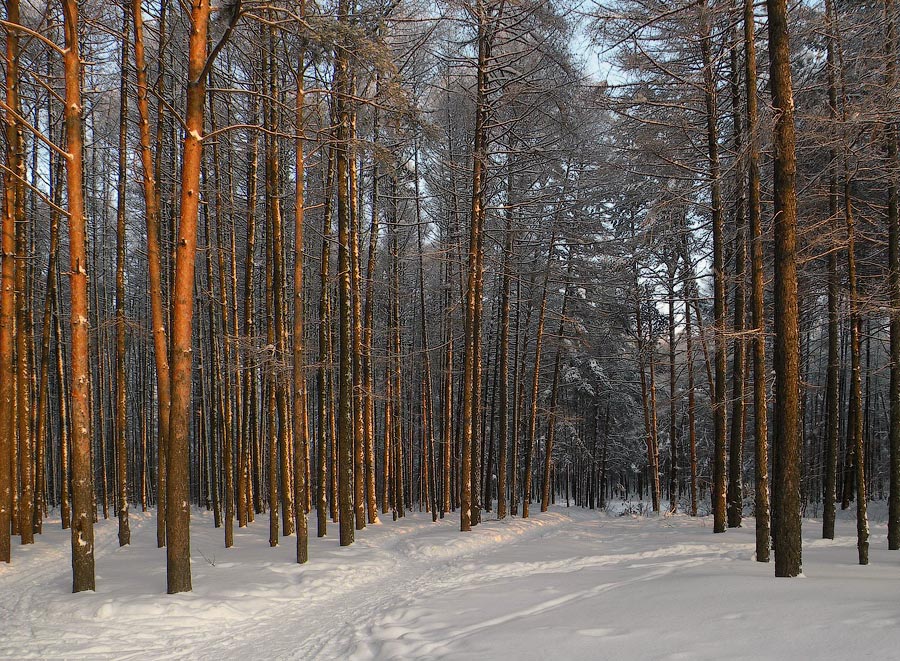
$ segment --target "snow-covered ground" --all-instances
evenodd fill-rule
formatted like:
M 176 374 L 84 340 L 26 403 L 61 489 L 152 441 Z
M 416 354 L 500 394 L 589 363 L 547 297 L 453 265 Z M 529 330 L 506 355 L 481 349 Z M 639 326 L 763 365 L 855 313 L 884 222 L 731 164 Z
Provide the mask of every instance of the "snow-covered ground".
M 360 532 L 354 546 L 340 549 L 335 536 L 311 540 L 309 565 L 294 564 L 294 538 L 269 548 L 267 518 L 235 533 L 236 547 L 225 551 L 207 513 L 197 513 L 192 523 L 193 593 L 174 596 L 165 595 L 165 552 L 155 547 L 155 523 L 151 514 L 132 514 L 132 547 L 118 548 L 114 519 L 97 526 L 97 593 L 70 594 L 69 537 L 51 520 L 34 546 L 14 548 L 14 563 L 0 568 L 0 658 L 10 658 L 353 659 L 777 659 L 883 659 L 900 657 L 900 552 L 887 552 L 884 525 L 872 525 L 871 565 L 857 566 L 853 520 L 841 519 L 835 541 L 820 541 L 818 521 L 806 521 L 802 579 L 774 579 L 772 566 L 753 561 L 753 520 L 746 520 L 744 528 L 713 536 L 709 519 L 615 516 L 559 506 L 529 519 L 487 520 L 468 534 L 459 534 L 455 515 L 433 525 L 428 514 L 414 513 L 397 523 L 389 520 Z

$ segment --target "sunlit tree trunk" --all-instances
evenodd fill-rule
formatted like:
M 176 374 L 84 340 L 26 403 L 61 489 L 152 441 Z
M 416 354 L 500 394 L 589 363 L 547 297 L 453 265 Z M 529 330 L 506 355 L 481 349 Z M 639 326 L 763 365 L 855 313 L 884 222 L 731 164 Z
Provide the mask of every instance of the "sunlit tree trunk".
M 200 196 L 200 176 L 206 90 L 207 33 L 210 14 L 209 0 L 198 0 L 191 10 L 192 28 L 189 41 L 187 102 L 183 148 L 180 203 L 181 214 L 177 238 L 173 299 L 171 357 L 171 404 L 169 429 L 166 526 L 167 548 L 167 590 L 170 594 L 191 591 L 190 548 L 190 508 L 188 450 L 191 422 L 192 350 L 195 264 L 197 245 L 197 227 Z
M 16 417 L 18 433 L 18 448 L 20 496 L 18 503 L 18 529 L 22 544 L 34 544 L 34 499 L 35 481 L 34 444 L 32 418 L 31 365 L 29 348 L 33 327 L 31 320 L 28 274 L 29 249 L 27 231 L 29 220 L 25 208 L 25 170 L 24 137 L 19 133 L 16 148 L 21 178 L 16 188 L 16 267 L 15 272 L 16 306 Z
M 348 177 L 349 193 L 349 236 L 348 240 L 351 286 L 351 337 L 353 372 L 353 395 L 352 399 L 353 433 L 353 482 L 355 529 L 360 530 L 366 528 L 366 469 L 365 464 L 366 452 L 364 426 L 364 413 L 362 371 L 362 306 L 361 273 L 359 239 L 359 191 L 357 161 L 355 144 L 357 129 L 357 113 L 354 107 L 349 114 Z M 354 88 L 351 82 L 350 89 Z
M 0 561 L 10 562 L 11 556 L 10 530 L 12 525 L 14 492 L 12 459 L 16 442 L 16 422 L 14 416 L 15 380 L 14 369 L 15 292 L 15 256 L 16 198 L 19 185 L 17 178 L 22 175 L 19 164 L 21 155 L 17 149 L 20 139 L 18 123 L 13 113 L 19 108 L 18 87 L 19 38 L 16 30 L 6 29 L 6 102 L 8 108 L 6 122 L 6 168 L 4 172 L 3 212 L 0 245 L 2 252 L 2 274 L 0 278 Z M 6 0 L 6 19 L 13 24 L 19 23 L 19 0 Z
M 371 190 L 372 202 L 372 215 L 370 224 L 365 284 L 366 291 L 363 322 L 362 361 L 362 374 L 364 418 L 363 432 L 365 449 L 366 492 L 368 523 L 375 523 L 379 520 L 376 498 L 375 410 L 375 388 L 373 354 L 375 291 L 375 279 L 379 226 L 379 187 L 380 177 L 377 159 L 373 157 Z M 379 110 L 377 106 L 373 110 L 373 141 L 377 143 L 379 136 Z
M 80 37 L 78 7 L 76 0 L 63 0 L 65 44 L 65 115 L 67 161 L 66 176 L 69 223 L 70 279 L 71 301 L 71 353 L 72 475 L 73 507 L 71 529 L 73 580 L 73 592 L 94 590 L 93 480 L 91 472 L 90 385 L 87 266 L 83 188 L 83 155 L 81 83 L 82 69 L 79 48 Z

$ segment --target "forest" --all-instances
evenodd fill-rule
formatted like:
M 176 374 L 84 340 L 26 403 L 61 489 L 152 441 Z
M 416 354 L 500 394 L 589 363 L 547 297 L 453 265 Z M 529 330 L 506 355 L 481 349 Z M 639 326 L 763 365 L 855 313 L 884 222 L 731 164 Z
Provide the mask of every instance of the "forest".
M 379 533 L 373 524 L 426 511 L 434 521 L 457 516 L 462 535 L 491 520 L 549 517 L 559 504 L 601 512 L 618 503 L 646 517 L 708 517 L 712 534 L 752 525 L 756 559 L 781 578 L 801 575 L 801 520 L 815 517 L 822 539 L 833 539 L 842 509 L 854 514 L 858 564 L 869 564 L 869 506 L 887 504 L 887 547 L 900 550 L 900 212 L 898 208 L 898 10 L 893 0 L 590 0 L 240 0 L 4 1 L 2 209 L 0 217 L 0 558 L 14 574 L 21 546 L 38 544 L 50 520 L 71 532 L 72 592 L 95 591 L 95 524 L 115 518 L 119 545 L 129 545 L 132 521 L 150 516 L 165 559 L 167 593 L 192 591 L 192 522 L 214 525 L 226 550 L 246 527 L 267 525 L 269 547 L 291 544 L 298 564 L 315 563 L 311 537 L 335 537 L 343 547 Z

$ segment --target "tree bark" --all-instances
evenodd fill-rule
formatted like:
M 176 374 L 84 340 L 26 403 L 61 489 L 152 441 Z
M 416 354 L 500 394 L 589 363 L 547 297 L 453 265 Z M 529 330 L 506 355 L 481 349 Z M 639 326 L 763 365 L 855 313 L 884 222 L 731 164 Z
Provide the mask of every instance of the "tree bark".
M 140 137 L 140 151 L 147 237 L 147 255 L 152 332 L 157 385 L 158 448 L 157 465 L 157 547 L 165 547 L 166 461 L 169 434 L 170 396 L 170 382 L 167 333 L 163 306 L 161 253 L 159 240 L 160 230 L 160 211 L 156 172 L 151 145 L 151 135 L 149 113 L 147 67 L 145 55 L 142 0 L 133 0 L 131 14 L 134 25 L 134 52 L 137 86 L 137 103 Z
M 676 346 L 675 307 L 676 300 L 675 281 L 678 263 L 677 252 L 670 257 L 671 262 L 668 266 L 668 326 L 669 360 L 669 439 L 670 461 L 669 498 L 669 512 L 673 514 L 677 512 L 678 501 L 677 476 L 677 426 L 676 422 L 677 402 Z
M 127 407 L 126 360 L 125 258 L 126 254 L 125 198 L 127 181 L 126 141 L 127 115 L 127 69 L 129 21 L 129 13 L 127 3 L 123 8 L 123 39 L 121 55 L 120 114 L 118 153 L 117 207 L 116 292 L 116 449 L 118 536 L 120 546 L 130 545 L 130 530 L 129 526 L 126 431 Z
M 755 466 L 754 480 L 755 486 L 756 551 L 756 561 L 768 563 L 770 544 L 768 465 L 767 391 L 766 380 L 763 252 L 761 214 L 759 132 L 757 88 L 755 22 L 753 0 L 744 0 L 745 81 L 747 102 L 748 170 L 748 213 L 751 247 L 751 322 L 755 328 L 752 342 L 753 358 Z
M 317 393 L 318 431 L 317 466 L 317 537 L 324 537 L 327 533 L 328 486 L 327 459 L 330 426 L 329 417 L 330 402 L 328 397 L 329 387 L 328 365 L 329 361 L 330 310 L 329 289 L 330 245 L 332 238 L 331 200 L 332 196 L 335 149 L 330 145 L 326 162 L 325 189 L 325 202 L 323 216 L 323 235 L 321 251 L 318 348 Z
M 460 531 L 469 531 L 478 518 L 474 511 L 477 500 L 477 485 L 473 483 L 473 460 L 477 421 L 476 408 L 478 404 L 474 396 L 476 378 L 479 371 L 476 363 L 477 345 L 480 341 L 480 333 L 477 327 L 478 315 L 478 286 L 483 208 L 482 210 L 485 162 L 484 128 L 487 85 L 486 74 L 488 47 L 487 9 L 479 0 L 475 9 L 478 26 L 477 46 L 478 54 L 476 78 L 475 143 L 473 148 L 472 205 L 471 209 L 465 306 L 462 400 L 461 438 Z
M 718 115 L 716 87 L 712 57 L 711 13 L 712 9 L 707 0 L 700 0 L 701 53 L 703 62 L 704 90 L 707 126 L 707 138 L 712 216 L 714 296 L 714 346 L 715 382 L 713 396 L 714 437 L 712 503 L 715 533 L 724 532 L 726 527 L 726 382 L 725 297 L 724 226 L 722 207 L 717 121 Z
M 173 298 L 171 359 L 171 404 L 169 428 L 166 526 L 167 548 L 167 592 L 172 594 L 191 590 L 190 549 L 190 508 L 188 450 L 191 422 L 192 355 L 194 286 L 198 214 L 200 198 L 200 176 L 206 93 L 205 67 L 207 59 L 207 35 L 210 13 L 209 0 L 199 0 L 192 8 L 188 60 L 188 83 L 181 181 L 180 207 L 181 211 L 177 240 Z
M 541 507 L 541 512 L 546 512 L 549 508 L 551 496 L 551 479 L 552 455 L 555 438 L 555 433 L 562 351 L 563 336 L 565 329 L 566 317 L 573 270 L 572 246 L 568 246 L 568 260 L 567 273 L 560 313 L 560 321 L 557 339 L 558 344 L 554 362 L 554 367 L 549 404 L 548 427 L 545 441 Z
M 14 351 L 15 333 L 16 209 L 19 184 L 17 177 L 21 177 L 20 130 L 14 114 L 19 107 L 19 39 L 17 30 L 6 29 L 6 100 L 8 108 L 6 122 L 6 169 L 3 176 L 4 182 L 2 230 L 2 275 L 0 279 L 0 491 L 0 561 L 11 562 L 11 525 L 15 525 L 13 506 L 15 493 L 13 457 L 16 443 L 16 421 L 14 415 L 15 382 Z M 6 18 L 10 23 L 19 24 L 19 0 L 6 0 Z
M 497 488 L 498 496 L 497 519 L 504 519 L 507 514 L 507 477 L 509 422 L 509 345 L 510 323 L 511 262 L 515 241 L 512 223 L 512 209 L 508 208 L 506 218 L 506 236 L 503 254 L 500 310 L 499 387 L 499 437 L 498 460 L 498 483 Z
M 535 344 L 535 352 L 531 388 L 531 400 L 527 444 L 525 450 L 525 459 L 523 481 L 523 499 L 522 518 L 528 518 L 530 511 L 530 506 L 533 475 L 533 461 L 534 447 L 536 442 L 540 373 L 546 315 L 546 306 L 550 273 L 556 245 L 555 226 L 550 238 L 546 265 L 543 280 L 541 299 L 538 317 Z
M 888 200 L 887 219 L 889 230 L 889 285 L 891 306 L 890 325 L 890 343 L 889 430 L 890 458 L 888 536 L 889 550 L 900 550 L 900 213 L 898 209 L 897 173 L 898 157 L 897 125 L 890 125 L 887 129 L 886 150 L 888 177 L 887 196 Z M 894 90 L 896 83 L 896 31 L 893 0 L 884 0 L 885 28 L 885 47 L 886 63 L 885 84 L 886 90 Z
M 296 561 L 301 564 L 308 561 L 308 528 L 306 507 L 308 488 L 307 477 L 307 463 L 309 441 L 306 421 L 307 393 L 304 354 L 305 350 L 304 309 L 304 214 L 305 194 L 304 183 L 305 168 L 304 145 L 305 132 L 304 119 L 304 86 L 305 62 L 302 58 L 296 79 L 295 195 L 294 246 L 293 350 L 292 370 L 294 407 L 293 411 L 294 465 L 295 492 L 294 507 L 296 534 Z M 304 11 L 304 3 L 300 3 L 301 16 Z
M 73 592 L 94 590 L 93 482 L 91 469 L 90 390 L 87 266 L 83 185 L 83 152 L 81 83 L 82 69 L 79 48 L 80 34 L 78 8 L 76 0 L 63 0 L 65 43 L 65 101 L 66 150 L 69 156 L 66 165 L 66 175 L 69 223 L 71 314 L 71 356 L 72 474 L 73 506 L 71 530 L 73 581 Z
M 692 270 L 689 264 L 690 256 L 689 252 L 688 229 L 685 223 L 683 237 L 684 281 L 682 285 L 682 298 L 684 302 L 684 326 L 687 379 L 687 403 L 690 468 L 691 516 L 697 517 L 699 504 L 698 483 L 698 466 L 696 438 L 694 367 L 693 332 L 691 318 L 691 295 L 692 289 L 690 281 Z
M 373 524 L 378 521 L 378 511 L 376 499 L 375 409 L 374 398 L 374 374 L 373 353 L 374 331 L 375 279 L 379 226 L 379 189 L 380 177 L 377 159 L 373 158 L 371 194 L 372 198 L 372 214 L 369 232 L 369 237 L 366 272 L 366 293 L 363 317 L 362 366 L 362 374 L 364 417 L 363 433 L 364 437 L 366 463 L 366 499 L 368 522 Z M 379 110 L 377 106 L 373 110 L 373 142 L 378 142 L 379 134 Z M 378 96 L 379 84 L 376 80 L 376 96 Z
M 354 513 L 353 500 L 354 466 L 353 412 L 352 407 L 353 383 L 351 273 L 350 268 L 350 234 L 349 163 L 350 118 L 348 105 L 350 92 L 349 53 L 345 44 L 338 44 L 335 49 L 335 70 L 334 74 L 336 139 L 335 151 L 337 199 L 338 233 L 339 346 L 338 451 L 336 463 L 339 485 L 340 545 L 345 546 L 354 543 Z M 349 0 L 340 0 L 338 8 L 339 23 L 348 24 Z
M 797 216 L 795 137 L 793 110 L 794 105 L 790 66 L 790 54 L 787 5 L 786 0 L 767 0 L 771 95 L 775 114 L 774 141 L 775 150 L 773 188 L 774 194 L 774 293 L 775 368 L 774 441 L 777 480 L 774 492 L 775 574 L 779 577 L 798 576 L 801 571 L 800 458 L 801 440 L 800 417 L 800 381 L 796 227 Z
M 839 382 L 840 378 L 839 331 L 839 282 L 837 270 L 837 250 L 831 249 L 827 257 L 828 360 L 826 375 L 826 424 L 825 475 L 823 518 L 823 539 L 834 539 L 838 446 L 840 430 L 840 415 Z M 827 70 L 829 109 L 832 123 L 836 124 L 838 113 L 836 73 L 836 60 L 834 44 L 832 5 L 829 0 L 825 4 L 827 39 Z M 837 148 L 833 143 L 829 151 L 829 224 L 832 231 L 835 235 L 838 211 Z M 837 136 L 831 135 L 833 142 Z
M 735 187 L 737 194 L 734 204 L 734 273 L 733 326 L 734 332 L 732 378 L 732 408 L 729 437 L 729 474 L 727 490 L 727 525 L 732 528 L 741 526 L 743 511 L 743 459 L 745 408 L 745 365 L 746 341 L 744 336 L 745 326 L 745 273 L 747 258 L 747 249 L 745 237 L 746 214 L 745 209 L 746 195 L 744 171 L 742 117 L 740 99 L 740 70 L 738 62 L 738 39 L 736 33 L 730 49 L 732 118 L 734 151 L 737 156 L 735 167 Z

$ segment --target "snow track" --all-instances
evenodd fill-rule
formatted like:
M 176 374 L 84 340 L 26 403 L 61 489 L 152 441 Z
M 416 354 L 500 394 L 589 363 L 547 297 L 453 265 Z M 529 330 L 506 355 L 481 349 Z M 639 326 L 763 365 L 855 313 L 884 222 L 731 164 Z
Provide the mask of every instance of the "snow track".
M 528 519 L 486 520 L 469 533 L 459 534 L 455 515 L 433 524 L 429 515 L 419 513 L 359 530 L 356 544 L 341 549 L 334 538 L 310 539 L 310 563 L 300 567 L 293 562 L 295 538 L 284 538 L 279 548 L 268 547 L 266 520 L 235 532 L 236 548 L 222 549 L 222 531 L 213 529 L 208 514 L 194 514 L 192 544 L 194 593 L 165 596 L 165 550 L 155 548 L 155 521 L 150 513 L 132 515 L 133 547 L 117 548 L 115 520 L 96 526 L 97 593 L 70 594 L 68 534 L 49 521 L 34 547 L 13 547 L 14 564 L 0 568 L 0 658 L 144 659 L 148 658 L 233 659 L 287 659 L 582 658 L 853 658 L 869 653 L 887 659 L 900 647 L 900 611 L 895 597 L 900 578 L 900 554 L 886 552 L 882 528 L 873 528 L 872 566 L 856 567 L 852 521 L 841 521 L 837 541 L 817 541 L 818 524 L 808 523 L 804 562 L 805 580 L 774 580 L 771 566 L 753 562 L 753 526 L 713 536 L 705 521 L 684 517 L 637 519 L 557 507 Z

